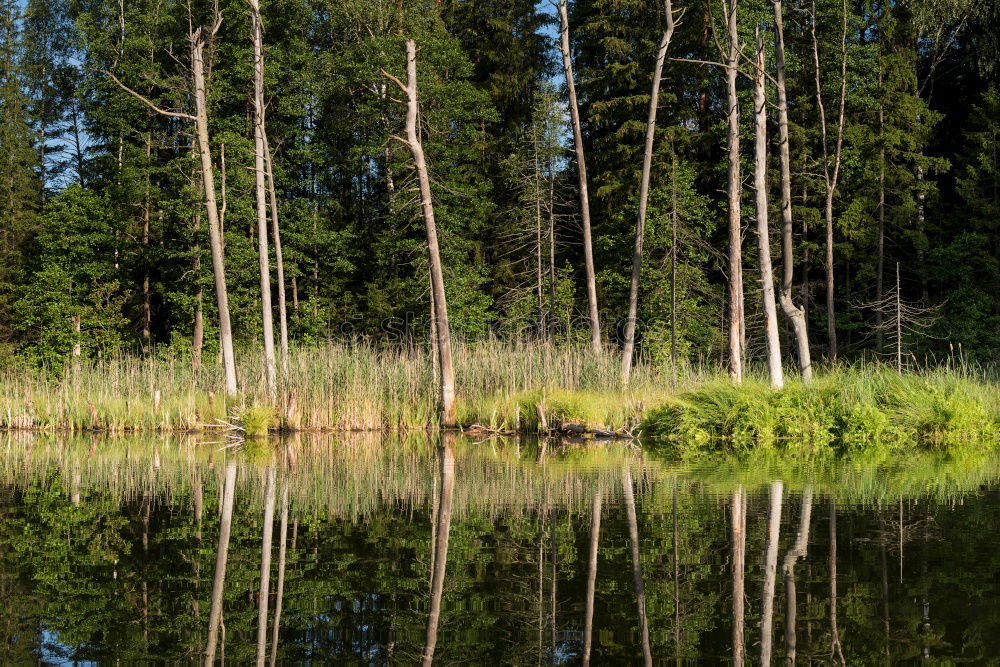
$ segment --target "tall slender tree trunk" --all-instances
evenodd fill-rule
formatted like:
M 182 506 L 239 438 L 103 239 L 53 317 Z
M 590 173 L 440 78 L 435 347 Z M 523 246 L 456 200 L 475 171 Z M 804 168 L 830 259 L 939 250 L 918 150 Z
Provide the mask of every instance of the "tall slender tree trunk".
M 648 667 L 653 665 L 646 609 L 646 603 L 641 563 L 641 558 L 633 484 L 630 468 L 626 466 L 623 481 L 624 498 L 630 539 L 632 562 L 633 583 L 636 596 L 641 645 L 644 665 Z
M 596 352 L 601 351 L 601 336 L 596 287 L 596 274 L 593 255 L 588 183 L 582 130 L 572 65 L 567 0 L 560 0 L 558 8 L 561 23 L 560 42 L 569 100 L 569 107 L 573 131 L 579 183 L 579 192 L 583 233 L 583 244 L 586 279 L 586 286 L 591 333 L 591 347 Z
M 745 567 L 746 491 L 741 488 L 733 493 L 730 505 L 731 522 L 730 527 L 730 535 L 732 555 L 731 564 L 732 588 L 732 649 L 733 663 L 735 667 L 742 667 L 745 660 L 744 631 L 745 616 L 744 607 L 744 575 Z
M 149 244 L 150 237 L 151 203 L 151 186 L 148 169 L 151 156 L 152 141 L 150 133 L 146 133 L 145 141 L 146 173 L 145 193 L 143 201 L 142 216 L 143 273 L 142 290 L 142 330 L 143 342 L 148 345 L 151 335 L 151 298 Z
M 812 486 L 807 486 L 803 489 L 799 522 L 794 544 L 786 553 L 783 562 L 783 571 L 786 595 L 785 640 L 786 665 L 796 665 L 797 641 L 796 625 L 797 611 L 797 600 L 794 568 L 797 560 L 806 557 L 811 517 L 812 501 Z
M 766 345 L 770 382 L 772 388 L 779 389 L 783 387 L 783 376 L 770 249 L 767 190 L 767 107 L 766 109 L 764 46 L 763 39 L 758 28 L 756 37 L 757 47 L 754 76 L 755 159 L 754 179 L 756 202 L 756 215 L 758 239 L 759 268 L 761 280 L 761 290 L 765 320 Z
M 534 161 L 535 227 L 536 281 L 537 310 L 538 322 L 538 336 L 542 339 L 545 335 L 545 314 L 543 302 L 542 225 L 542 196 L 540 166 L 538 152 L 538 145 L 539 139 L 536 123 L 534 142 Z
M 189 36 L 191 51 L 191 63 L 194 80 L 194 94 L 196 110 L 195 122 L 208 222 L 213 270 L 219 317 L 220 339 L 225 377 L 226 393 L 231 396 L 238 392 L 235 358 L 226 279 L 222 231 L 218 206 L 216 200 L 215 185 L 209 138 L 206 84 L 203 53 L 206 42 L 202 27 Z M 212 38 L 220 25 L 218 21 L 212 30 Z
M 273 462 L 267 470 L 262 536 L 262 541 L 258 611 L 257 642 L 257 651 L 256 660 L 258 667 L 262 667 L 266 663 L 267 627 L 269 604 L 269 589 L 275 502 L 275 468 Z
M 590 664 L 590 659 L 592 646 L 594 606 L 599 547 L 603 494 L 602 489 L 598 488 L 593 498 L 592 507 L 592 517 L 590 537 L 590 546 L 588 560 L 588 568 L 586 592 L 582 664 L 586 667 Z
M 555 202 L 554 198 L 555 180 L 553 164 L 550 157 L 548 168 L 548 183 L 549 187 L 548 206 L 548 212 L 549 276 L 549 330 L 550 338 L 554 341 L 556 328 L 556 266 L 555 262 L 556 256 L 555 231 Z
M 741 192 L 742 186 L 740 160 L 740 135 L 738 97 L 736 87 L 740 53 L 737 19 L 739 0 L 729 0 L 726 7 L 727 15 L 728 52 L 726 59 L 727 111 L 728 127 L 727 139 L 728 151 L 728 201 L 729 219 L 728 236 L 729 244 L 728 255 L 729 327 L 729 374 L 735 382 L 743 382 L 743 337 L 744 323 L 742 269 Z
M 783 311 L 792 326 L 796 341 L 799 369 L 804 381 L 808 383 L 812 378 L 811 356 L 808 337 L 808 328 L 804 309 L 795 304 L 793 296 L 794 259 L 793 244 L 793 226 L 788 118 L 788 103 L 785 81 L 784 42 L 782 12 L 782 0 L 772 0 L 774 13 L 777 104 L 779 137 L 780 176 L 782 207 L 782 259 L 783 265 L 782 282 L 779 299 Z
M 201 269 L 201 253 L 200 244 L 197 239 L 201 229 L 201 207 L 194 207 L 193 216 L 193 235 L 195 240 L 192 246 L 192 273 L 196 282 L 195 291 L 195 310 L 193 318 L 192 347 L 192 366 L 195 370 L 201 366 L 204 336 L 203 290 L 200 279 Z M 192 176 L 192 185 L 197 193 L 197 198 L 201 201 L 202 195 L 203 183 Z M 192 139 L 192 152 L 196 154 L 197 149 Z
M 286 380 L 289 372 L 289 351 L 287 303 L 283 256 L 280 231 L 278 204 L 273 173 L 272 160 L 266 129 L 264 127 L 264 148 L 271 215 L 272 231 L 272 237 L 274 245 L 276 274 L 278 293 L 279 327 L 282 375 Z
M 821 73 L 816 27 L 817 17 L 815 0 L 812 0 L 810 31 L 812 40 L 817 104 L 819 115 L 823 156 L 825 191 L 826 195 L 824 209 L 825 233 L 826 309 L 830 360 L 835 363 L 838 354 L 835 309 L 834 254 L 833 201 L 839 180 L 845 117 L 847 53 L 846 49 L 847 35 L 847 1 L 843 0 L 841 47 L 840 90 L 836 144 L 834 154 L 831 160 L 827 137 L 827 128 L 825 108 L 823 100 Z
M 287 480 L 282 484 L 281 510 L 279 538 L 278 577 L 276 587 L 276 602 L 272 632 L 270 666 L 274 667 L 277 660 L 278 644 L 282 611 L 284 580 L 286 564 L 286 552 L 288 517 L 289 490 Z
M 455 475 L 454 434 L 445 432 L 442 436 L 442 445 L 439 452 L 441 459 L 441 477 L 436 524 L 436 531 L 432 547 L 433 553 L 433 561 L 430 591 L 430 601 L 425 644 L 422 656 L 422 664 L 426 667 L 432 664 L 436 647 L 444 581 L 447 561 Z
M 418 110 L 416 56 L 415 42 L 411 39 L 406 41 L 407 67 L 407 84 L 391 77 L 407 95 L 406 136 L 405 142 L 412 152 L 418 177 L 421 204 L 426 230 L 434 314 L 432 321 L 436 326 L 436 339 L 439 361 L 440 397 L 440 419 L 442 427 L 449 428 L 456 426 L 454 372 L 444 280 L 428 173 L 424 154 L 417 127 Z
M 224 485 L 222 495 L 220 518 L 220 526 L 210 611 L 208 637 L 205 655 L 205 665 L 214 665 L 220 625 L 222 618 L 224 586 L 232 521 L 232 517 L 237 470 L 235 461 L 228 461 L 226 468 Z
M 773 645 L 773 629 L 774 601 L 777 573 L 777 564 L 782 503 L 783 484 L 780 480 L 776 480 L 771 483 L 766 548 L 764 558 L 764 582 L 762 600 L 761 633 L 760 653 L 762 666 L 770 665 Z
M 262 331 L 264 342 L 265 379 L 268 396 L 273 402 L 276 398 L 276 366 L 271 293 L 270 264 L 268 238 L 267 201 L 266 197 L 267 185 L 265 158 L 266 149 L 264 136 L 265 120 L 264 89 L 264 61 L 262 41 L 262 22 L 258 0 L 248 0 L 251 11 L 251 32 L 253 45 L 254 109 L 254 161 L 258 251 L 261 297 Z
M 622 356 L 621 380 L 624 388 L 628 386 L 633 361 L 634 339 L 635 335 L 644 233 L 647 210 L 649 186 L 656 125 L 656 121 L 663 66 L 675 26 L 671 0 L 665 0 L 666 26 L 660 41 L 653 73 L 651 95 L 648 110 L 644 149 L 639 191 L 638 214 L 635 236 L 626 327 Z
M 831 641 L 831 659 L 836 659 L 842 665 L 846 664 L 843 654 L 840 638 L 837 618 L 838 606 L 837 559 L 837 512 L 835 499 L 831 497 L 829 505 L 830 530 L 829 535 L 830 550 L 829 561 L 830 587 L 830 619 Z
M 673 141 L 671 141 L 671 266 L 670 289 L 671 308 L 670 331 L 671 388 L 675 390 L 677 383 L 677 346 L 676 342 L 677 326 L 677 263 L 678 259 L 677 236 L 678 211 L 677 198 L 677 156 Z

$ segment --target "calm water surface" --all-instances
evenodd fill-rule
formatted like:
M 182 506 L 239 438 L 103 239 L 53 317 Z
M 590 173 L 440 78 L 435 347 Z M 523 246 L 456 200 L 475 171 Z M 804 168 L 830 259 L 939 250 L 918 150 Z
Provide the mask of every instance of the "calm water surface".
M 0 436 L 0 618 L 4 629 L 0 664 L 177 662 L 413 664 L 428 659 L 444 664 L 590 663 L 594 664 L 760 662 L 762 657 L 806 663 L 995 662 L 1000 656 L 1000 464 L 992 458 L 955 461 L 933 458 L 808 469 L 718 462 L 685 469 L 621 444 L 597 445 L 410 437 L 285 440 L 235 446 L 186 438 L 124 439 Z

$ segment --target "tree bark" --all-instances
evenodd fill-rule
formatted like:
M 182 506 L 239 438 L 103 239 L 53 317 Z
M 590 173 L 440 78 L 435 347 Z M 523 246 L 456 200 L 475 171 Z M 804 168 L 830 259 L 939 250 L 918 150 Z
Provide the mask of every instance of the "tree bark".
M 786 553 L 783 562 L 783 567 L 786 595 L 785 642 L 786 665 L 796 665 L 797 641 L 796 627 L 797 609 L 797 604 L 794 568 L 798 559 L 806 557 L 811 517 L 812 501 L 812 489 L 809 485 L 803 490 L 799 523 L 794 544 Z
M 586 667 L 590 665 L 590 657 L 592 646 L 594 603 L 595 597 L 600 534 L 603 495 L 602 489 L 598 488 L 594 496 L 592 504 L 592 517 L 586 591 L 582 664 Z
M 263 128 L 264 148 L 271 215 L 272 238 L 274 245 L 276 274 L 278 293 L 279 327 L 282 376 L 287 380 L 289 369 L 287 301 L 285 283 L 283 255 L 280 232 L 278 204 L 273 173 L 272 160 L 266 128 Z
M 226 466 L 225 479 L 222 497 L 220 527 L 210 612 L 208 637 L 205 656 L 205 665 L 214 665 L 219 629 L 222 617 L 224 585 L 232 521 L 232 517 L 236 479 L 236 461 L 229 461 Z
M 643 656 L 644 665 L 648 667 L 653 664 L 649 635 L 641 560 L 635 503 L 631 470 L 626 466 L 623 482 L 624 501 L 625 501 L 631 549 L 633 581 L 637 604 L 637 609 L 640 631 L 640 640 Z
M 264 61 L 262 41 L 262 22 L 258 0 L 248 0 L 251 12 L 251 33 L 254 51 L 253 60 L 254 94 L 254 161 L 258 251 L 261 297 L 261 309 L 263 328 L 266 391 L 272 402 L 276 399 L 276 367 L 271 296 L 270 263 L 268 241 L 267 198 L 265 155 L 266 149 L 264 136 L 265 120 L 264 92 Z
M 219 316 L 220 339 L 225 377 L 226 393 L 232 397 L 238 392 L 237 380 L 225 269 L 223 242 L 219 211 L 216 200 L 214 176 L 210 149 L 206 89 L 203 54 L 206 42 L 202 27 L 189 36 L 191 51 L 191 63 L 194 80 L 195 122 L 208 222 L 213 270 Z M 212 37 L 219 26 L 218 21 L 212 31 Z
M 433 561 L 430 592 L 430 601 L 425 644 L 422 656 L 422 665 L 428 666 L 432 664 L 436 647 L 444 581 L 446 569 L 455 478 L 454 433 L 444 433 L 439 454 L 441 458 L 441 481 L 436 522 L 436 535 L 432 546 L 433 554 Z
M 621 380 L 623 387 L 628 387 L 633 360 L 633 356 L 644 233 L 647 210 L 651 166 L 656 126 L 656 119 L 663 66 L 675 26 L 671 0 L 665 0 L 666 26 L 660 41 L 653 73 L 651 95 L 648 110 L 644 150 L 639 192 L 638 213 L 635 236 L 626 327 L 622 356 Z
M 732 586 L 732 649 L 733 663 L 735 667 L 741 667 L 745 662 L 744 629 L 745 618 L 744 607 L 745 534 L 746 522 L 746 492 L 741 488 L 733 493 L 730 505 L 731 520 L 730 533 L 732 556 L 731 564 Z
M 770 382 L 773 389 L 783 388 L 783 376 L 770 251 L 767 188 L 767 155 L 766 151 L 767 137 L 767 113 L 764 74 L 764 48 L 763 39 L 758 28 L 756 37 L 757 47 L 754 76 L 755 159 L 754 181 L 756 200 L 756 215 L 758 239 L 759 268 L 761 280 L 761 290 L 765 320 L 766 344 Z
M 410 39 L 406 41 L 407 64 L 407 84 L 391 77 L 407 95 L 406 136 L 405 142 L 412 152 L 418 177 L 422 211 L 425 222 L 434 312 L 433 322 L 436 326 L 436 339 L 439 361 L 440 399 L 440 419 L 442 428 L 450 428 L 456 426 L 454 374 L 450 333 L 442 265 L 441 260 L 428 173 L 425 158 L 417 128 L 418 105 L 417 90 L 416 50 L 414 41 Z
M 275 469 L 272 463 L 267 470 L 263 524 L 259 595 L 258 608 L 257 647 L 256 664 L 261 667 L 266 663 L 266 652 L 267 626 L 269 603 L 269 588 L 275 501 Z
M 796 305 L 793 296 L 794 259 L 793 244 L 793 226 L 788 118 L 788 104 L 785 80 L 784 42 L 782 12 L 782 0 L 772 0 L 774 13 L 777 104 L 779 135 L 780 179 L 782 206 L 782 255 L 783 267 L 782 282 L 779 299 L 783 312 L 791 324 L 796 339 L 799 368 L 803 379 L 806 383 L 811 382 L 813 374 L 808 336 L 808 326 L 804 308 Z
M 727 108 L 728 130 L 727 136 L 728 154 L 728 207 L 729 215 L 728 238 L 729 242 L 728 257 L 729 306 L 729 374 L 735 382 L 743 382 L 743 332 L 744 326 L 742 268 L 741 193 L 740 138 L 738 99 L 736 85 L 740 53 L 737 19 L 738 0 L 731 0 L 726 7 L 727 14 L 728 52 L 726 59 Z
M 780 522 L 781 518 L 783 485 L 779 479 L 771 483 L 766 548 L 764 558 L 764 583 L 762 599 L 761 638 L 760 651 L 762 666 L 770 665 L 773 643 L 773 622 L 774 600 L 776 583 Z
M 271 653 L 269 664 L 272 667 L 276 664 L 282 609 L 285 571 L 286 565 L 286 551 L 289 495 L 287 480 L 283 482 L 281 505 L 281 511 L 279 537 L 278 575 L 276 587 L 276 603 L 272 630 Z
M 596 287 L 596 276 L 593 255 L 588 183 L 582 131 L 571 58 L 567 0 L 560 0 L 558 7 L 561 22 L 560 43 L 568 92 L 570 113 L 574 137 L 574 144 L 577 164 L 581 213 L 588 307 L 591 329 L 591 346 L 594 352 L 601 351 L 601 336 Z

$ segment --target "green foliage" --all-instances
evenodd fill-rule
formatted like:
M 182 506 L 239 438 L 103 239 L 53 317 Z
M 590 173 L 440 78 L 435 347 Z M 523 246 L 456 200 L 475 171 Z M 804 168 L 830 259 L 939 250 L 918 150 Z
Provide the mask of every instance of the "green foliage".
M 642 425 L 644 434 L 668 441 L 670 449 L 685 457 L 696 457 L 719 451 L 743 455 L 760 450 L 781 452 L 793 457 L 813 458 L 902 453 L 916 447 L 933 450 L 993 450 L 1000 446 L 1000 408 L 994 384 L 958 374 L 943 372 L 903 375 L 877 368 L 864 368 L 824 374 L 809 386 L 793 383 L 775 392 L 763 382 L 750 380 L 740 385 L 720 382 L 680 395 L 647 413 Z

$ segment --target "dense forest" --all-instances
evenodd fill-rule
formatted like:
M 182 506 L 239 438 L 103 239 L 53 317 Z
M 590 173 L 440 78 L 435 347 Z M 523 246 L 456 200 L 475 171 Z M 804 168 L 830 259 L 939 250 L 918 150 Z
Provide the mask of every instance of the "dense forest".
M 530 0 L 214 0 L 4 0 L 0 22 L 0 363 L 64 364 L 72 355 L 95 358 L 153 349 L 196 361 L 216 355 L 223 321 L 239 347 L 279 336 L 301 346 L 335 338 L 422 344 L 434 324 L 417 175 L 404 135 L 407 39 L 415 41 L 420 102 L 417 123 L 433 194 L 452 336 L 462 341 L 494 336 L 632 344 L 651 360 L 677 355 L 691 361 L 762 360 L 773 335 L 793 365 L 798 334 L 818 361 L 885 355 L 994 357 L 1000 345 L 1000 7 L 990 0 L 674 0 L 580 0 L 555 6 Z M 220 284 L 228 298 L 226 318 L 220 317 Z

